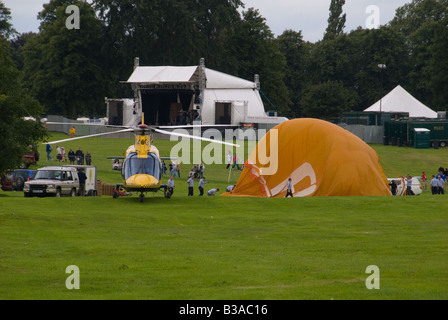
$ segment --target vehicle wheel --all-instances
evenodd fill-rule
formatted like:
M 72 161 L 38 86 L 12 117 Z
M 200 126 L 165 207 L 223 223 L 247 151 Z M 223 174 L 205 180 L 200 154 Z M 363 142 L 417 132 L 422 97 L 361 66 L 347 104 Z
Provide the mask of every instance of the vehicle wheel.
M 56 197 L 61 197 L 62 193 L 61 195 L 61 189 L 58 188 L 56 191 Z
M 443 148 L 446 147 L 446 142 L 445 141 L 441 141 L 439 145 L 439 146 Z
M 71 197 L 76 197 L 76 190 L 74 187 L 71 191 L 71 194 L 70 192 Z
M 94 190 L 93 193 L 94 198 L 95 197 L 98 196 L 97 190 Z
M 31 197 L 31 194 L 26 192 L 24 192 L 24 197 Z

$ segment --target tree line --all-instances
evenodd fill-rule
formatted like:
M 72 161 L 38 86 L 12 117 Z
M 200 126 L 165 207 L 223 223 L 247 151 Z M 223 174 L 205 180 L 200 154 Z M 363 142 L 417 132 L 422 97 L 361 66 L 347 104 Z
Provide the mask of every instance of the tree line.
M 398 9 L 392 21 L 375 29 L 361 28 L 345 32 L 346 14 L 342 11 L 346 0 L 331 0 L 326 31 L 321 40 L 314 43 L 305 41 L 300 30 L 285 30 L 281 35 L 275 36 L 258 10 L 246 7 L 243 0 L 93 0 L 89 3 L 76 0 L 51 0 L 39 13 L 40 27 L 37 33 L 18 34 L 10 22 L 10 12 L 0 0 L 0 54 L 9 61 L 1 66 L 16 70 L 10 76 L 18 83 L 21 91 L 13 94 L 35 101 L 27 104 L 28 114 L 56 114 L 74 118 L 81 116 L 98 117 L 106 114 L 104 97 L 128 98 L 133 96 L 130 86 L 120 83 L 132 74 L 134 57 L 139 57 L 142 65 L 152 66 L 165 65 L 198 65 L 201 57 L 205 58 L 207 67 L 252 81 L 255 73 L 260 75 L 262 93 L 270 100 L 265 100 L 266 109 L 276 109 L 279 114 L 290 118 L 303 117 L 329 118 L 338 116 L 345 111 L 362 111 L 399 84 L 424 103 L 435 110 L 446 110 L 448 103 L 448 60 L 448 0 L 414 0 Z M 66 10 L 69 5 L 76 5 L 80 11 L 80 29 L 67 29 L 66 22 L 69 16 Z M 1 84 L 0 103 L 3 96 L 9 94 Z M 377 64 L 385 64 L 388 69 L 381 70 Z
M 132 72 L 134 57 L 139 57 L 142 65 L 197 65 L 203 56 L 208 67 L 252 81 L 255 73 L 260 75 L 263 93 L 268 97 L 267 108 L 275 108 L 282 115 L 289 117 L 313 117 L 326 118 L 340 115 L 344 111 L 362 111 L 399 83 L 425 104 L 437 110 L 445 110 L 448 103 L 446 90 L 448 69 L 445 54 L 447 45 L 448 0 L 415 0 L 399 8 L 393 20 L 377 29 L 360 28 L 344 33 L 346 16 L 342 9 L 346 0 L 331 0 L 327 27 L 323 39 L 315 43 L 304 41 L 301 31 L 286 30 L 276 38 L 256 8 L 246 8 L 242 0 L 93 0 L 91 4 L 73 0 L 51 0 L 37 16 L 41 22 L 39 32 L 19 35 L 10 40 L 13 56 L 19 70 L 23 72 L 23 84 L 44 107 L 47 112 L 72 117 L 83 116 L 100 116 L 105 114 L 104 97 L 131 97 L 130 87 L 119 83 L 128 78 Z M 80 8 L 81 25 L 78 30 L 68 30 L 65 26 L 68 15 L 65 8 L 72 3 Z M 388 69 L 380 70 L 377 64 L 385 64 Z

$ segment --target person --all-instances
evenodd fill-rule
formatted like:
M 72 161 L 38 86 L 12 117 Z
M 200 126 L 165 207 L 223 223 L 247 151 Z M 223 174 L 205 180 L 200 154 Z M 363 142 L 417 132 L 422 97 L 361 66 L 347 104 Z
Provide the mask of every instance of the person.
M 59 145 L 55 146 L 57 147 L 57 161 L 60 162 L 62 161 L 62 151 L 60 146 Z
M 239 171 L 240 169 L 238 162 L 238 158 L 236 154 L 235 154 L 233 158 L 233 162 L 232 169 L 236 166 Z
M 172 160 L 169 164 L 169 172 L 170 176 L 173 176 L 173 164 Z
M 177 163 L 175 162 L 173 162 L 172 168 L 173 174 L 172 172 L 173 177 L 179 177 L 177 174 Z
M 198 187 L 200 192 L 199 196 L 203 196 L 204 192 L 204 184 L 209 182 L 205 181 L 205 177 L 202 177 L 199 182 L 199 187 Z
M 66 160 L 66 155 L 65 148 L 63 147 L 61 147 L 62 161 L 63 162 L 67 161 Z
M 423 185 L 423 190 L 427 190 L 427 188 L 428 180 L 426 175 L 424 171 L 423 171 L 421 176 Z
M 86 164 L 87 165 L 91 165 L 91 159 L 92 161 L 91 157 L 91 154 L 87 151 L 85 156 Z
M 113 167 L 112 165 L 113 170 L 121 170 L 122 166 L 121 162 L 120 164 L 120 159 L 116 158 L 113 161 Z
M 231 185 L 227 187 L 226 190 L 226 191 L 231 193 L 236 186 L 237 185 Z
M 69 131 L 70 137 L 73 138 L 75 136 L 76 130 L 74 126 L 72 126 Z
M 177 162 L 176 165 L 177 176 L 180 178 L 180 163 Z
M 191 175 L 187 181 L 188 185 L 188 196 L 193 196 L 194 180 L 192 176 Z
M 87 177 L 82 168 L 78 171 L 79 183 L 79 194 L 80 196 L 84 196 L 85 194 L 85 184 Z
M 432 175 L 432 178 L 430 182 L 431 187 L 432 195 L 434 195 L 438 194 L 438 180 L 435 175 Z
M 394 197 L 397 193 L 397 185 L 395 181 L 396 180 L 392 180 L 389 184 L 391 188 L 391 192 L 393 196 L 394 194 Z
M 165 175 L 167 170 L 167 168 L 165 162 L 166 161 L 162 161 L 162 175 Z
M 292 190 L 292 185 L 291 178 L 289 178 L 287 184 L 286 188 L 287 190 L 285 198 L 287 198 L 289 196 L 293 197 Z
M 77 159 L 77 164 L 79 165 L 83 165 L 84 161 L 84 152 L 83 154 L 82 150 L 80 146 L 79 148 L 76 152 L 75 154 Z
M 204 173 L 205 167 L 203 163 L 201 162 L 199 166 L 199 178 L 202 178 Z
M 193 176 L 193 178 L 197 178 L 198 176 L 198 166 L 196 165 L 194 166 L 193 166 L 189 173 L 189 176 Z
M 75 163 L 75 152 L 70 148 L 69 152 L 68 153 L 68 157 L 70 164 L 74 165 Z
M 51 154 L 52 148 L 50 144 L 47 144 L 46 147 L 47 156 L 47 160 L 53 160 L 53 157 L 52 159 Z
M 442 175 L 439 175 L 437 180 L 438 194 L 444 194 L 444 180 L 442 179 Z
M 413 191 L 412 190 L 412 178 L 409 174 L 407 177 L 407 195 L 414 195 Z
M 231 151 L 228 151 L 227 156 L 227 164 L 226 169 L 229 169 L 230 165 L 231 167 L 232 159 L 232 155 Z
M 168 181 L 168 190 L 170 194 L 170 196 L 172 196 L 174 192 L 175 182 L 174 184 L 173 176 L 170 176 L 170 179 Z
M 214 196 L 217 191 L 218 193 L 219 189 L 217 188 L 212 188 L 214 189 L 210 189 L 207 193 L 208 196 Z

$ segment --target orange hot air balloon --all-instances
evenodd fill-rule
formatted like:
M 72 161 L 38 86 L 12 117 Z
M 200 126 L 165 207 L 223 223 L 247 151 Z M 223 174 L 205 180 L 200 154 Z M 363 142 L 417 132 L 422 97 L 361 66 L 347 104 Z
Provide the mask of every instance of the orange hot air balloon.
M 323 120 L 303 118 L 290 120 L 282 123 L 273 128 L 260 140 L 248 159 L 237 183 L 231 193 L 224 193 L 225 196 L 282 197 L 286 195 L 288 179 L 291 178 L 292 192 L 295 197 L 320 196 L 384 196 L 391 195 L 387 179 L 380 164 L 378 155 L 372 148 L 352 133 L 338 126 Z

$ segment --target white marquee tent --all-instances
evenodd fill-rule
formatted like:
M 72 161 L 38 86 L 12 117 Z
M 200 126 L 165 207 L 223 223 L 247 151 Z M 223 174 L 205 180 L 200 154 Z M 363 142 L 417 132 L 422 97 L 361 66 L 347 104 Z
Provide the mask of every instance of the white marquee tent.
M 174 104 L 181 104 L 184 111 L 197 110 L 201 115 L 202 125 L 223 124 L 236 125 L 253 120 L 252 122 L 277 123 L 284 122 L 287 118 L 268 117 L 265 112 L 264 106 L 257 88 L 257 83 L 249 81 L 201 66 L 136 66 L 127 82 L 139 91 L 139 98 L 142 102 L 141 110 L 136 111 L 144 111 L 146 120 L 146 109 L 152 108 L 151 104 L 159 103 L 160 99 L 166 99 L 167 93 L 175 93 L 179 88 L 185 95 L 183 102 L 177 95 L 177 101 L 170 100 L 156 107 L 157 112 L 162 114 Z M 167 122 L 167 116 L 157 117 L 157 122 Z M 154 98 L 155 92 L 166 95 L 158 100 Z M 204 72 L 203 81 L 201 81 L 201 67 Z M 145 100 L 145 94 L 153 96 Z M 203 97 L 198 93 L 203 91 Z M 154 109 L 150 109 L 154 114 Z
M 400 113 L 409 113 L 409 118 L 437 118 L 437 113 L 425 105 L 415 98 L 403 88 L 399 85 L 396 87 L 380 100 L 368 108 L 363 111 L 366 112 L 386 112 L 391 113 L 395 112 Z

